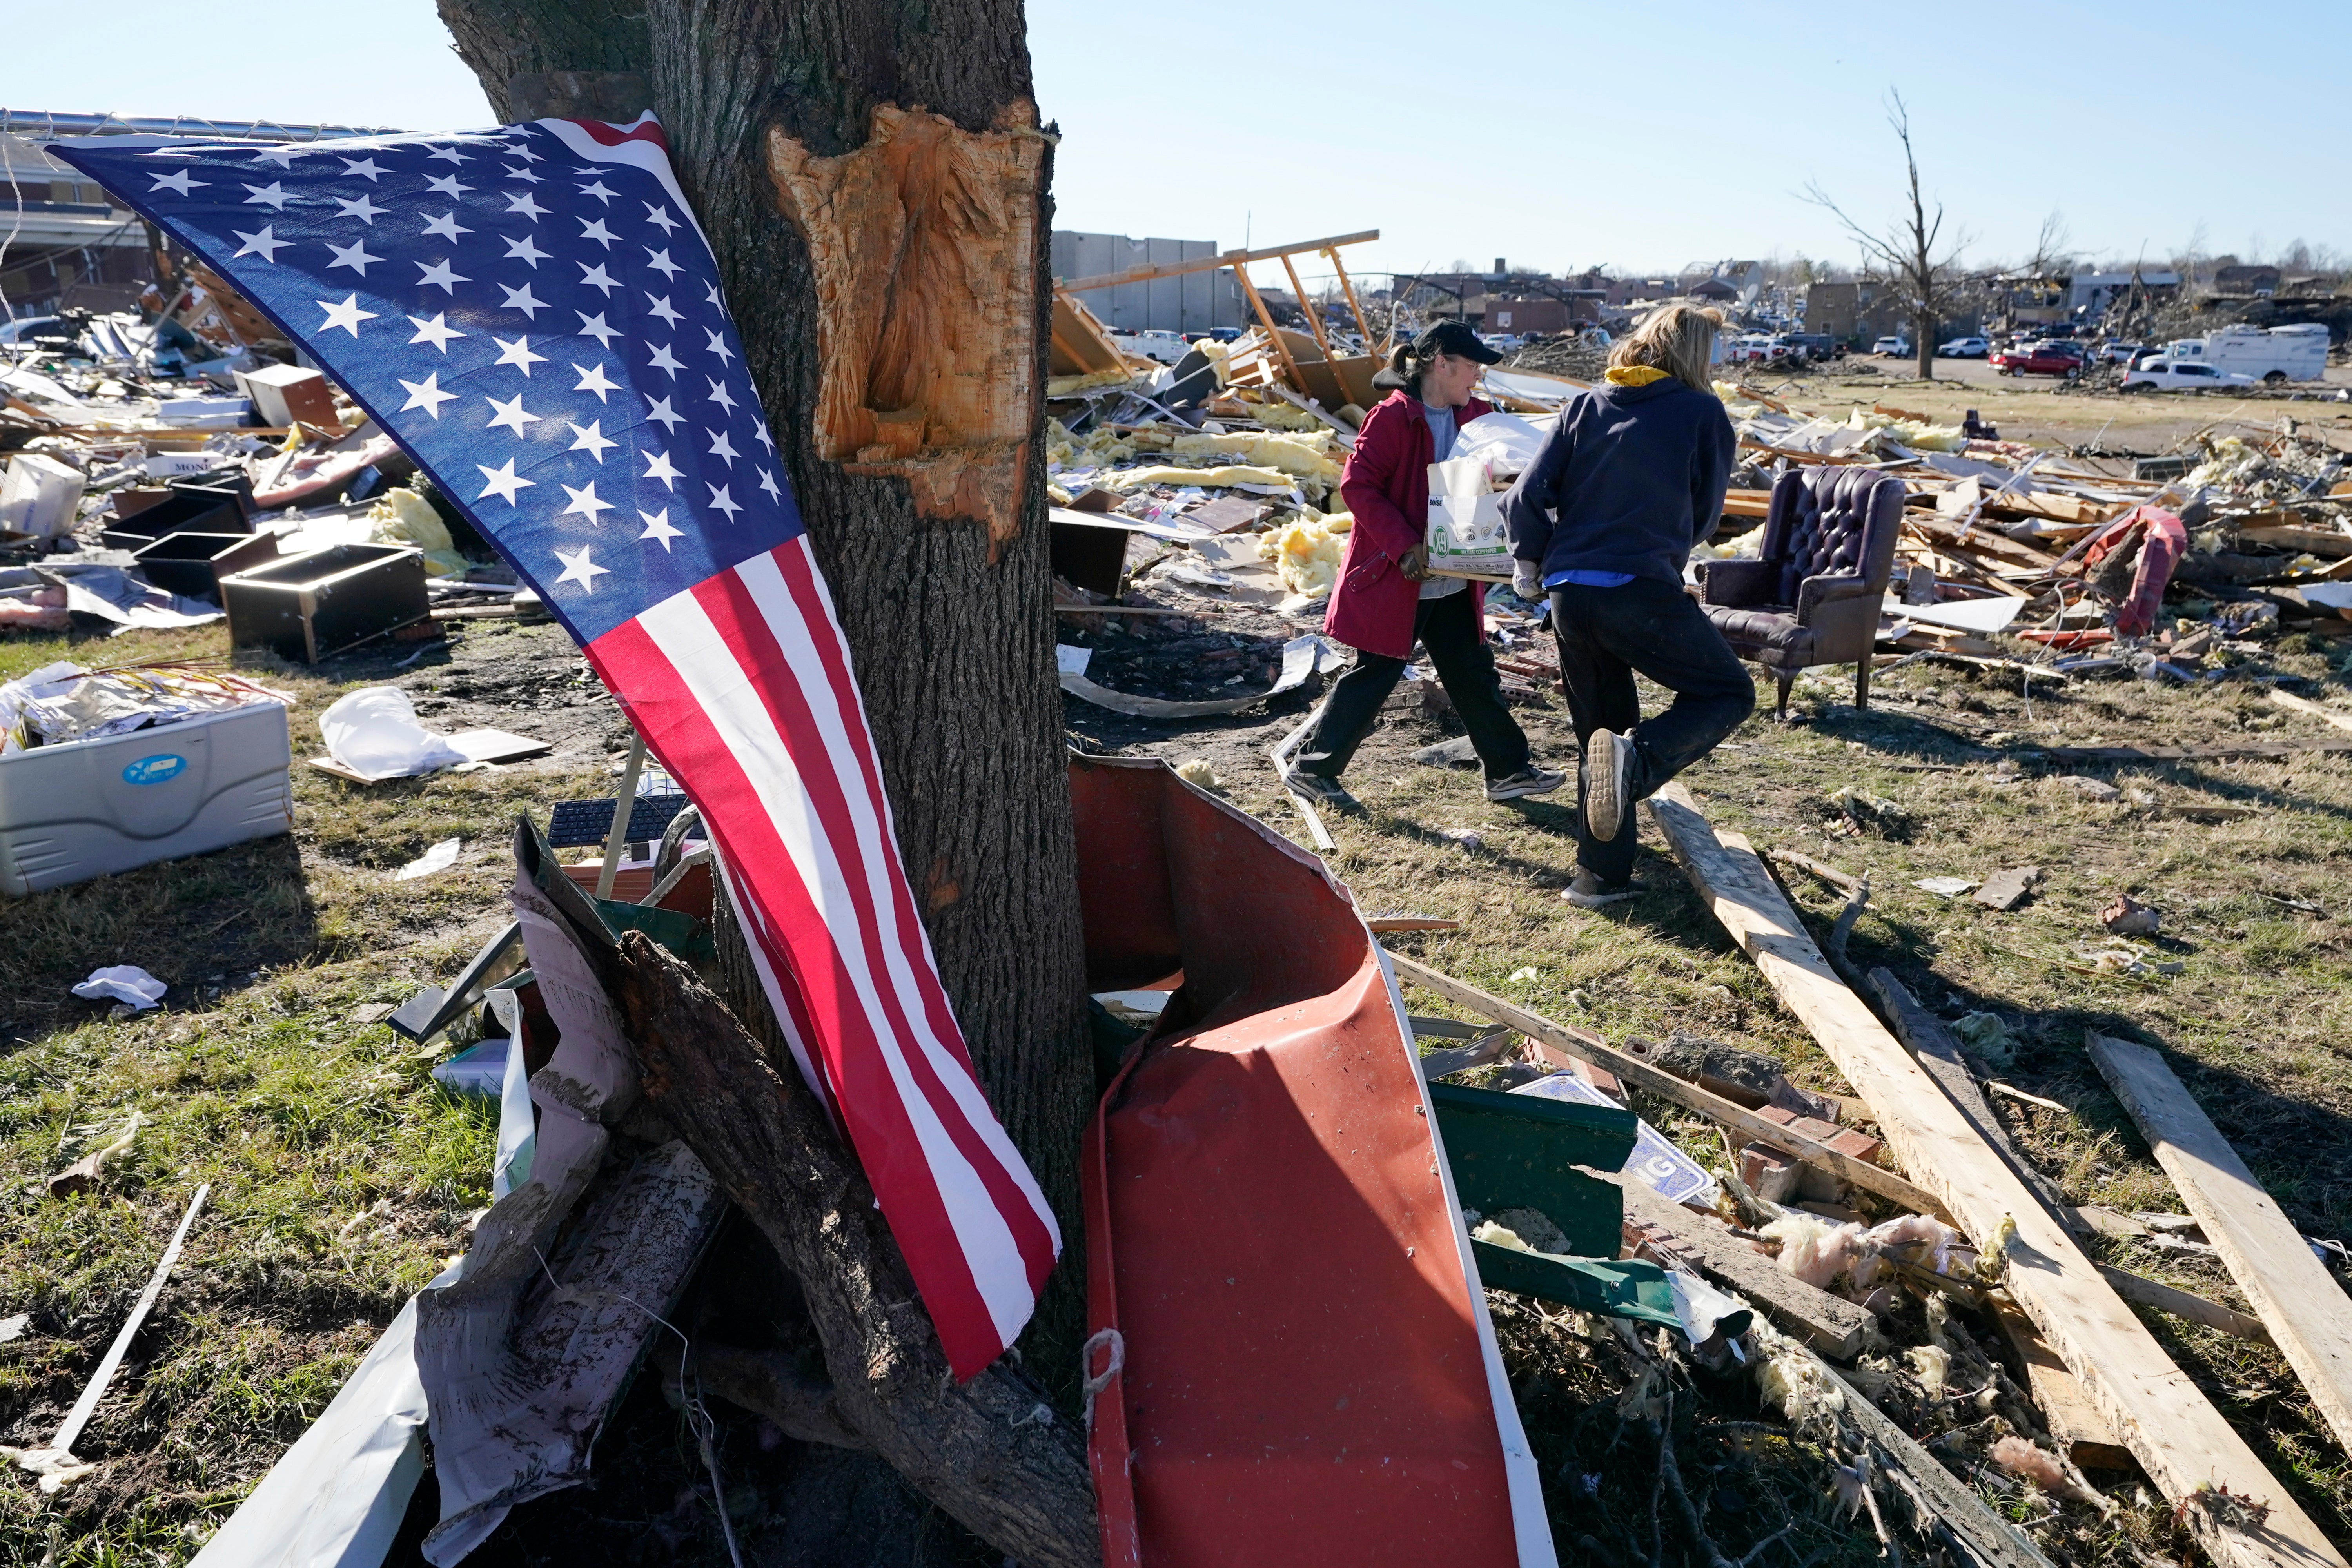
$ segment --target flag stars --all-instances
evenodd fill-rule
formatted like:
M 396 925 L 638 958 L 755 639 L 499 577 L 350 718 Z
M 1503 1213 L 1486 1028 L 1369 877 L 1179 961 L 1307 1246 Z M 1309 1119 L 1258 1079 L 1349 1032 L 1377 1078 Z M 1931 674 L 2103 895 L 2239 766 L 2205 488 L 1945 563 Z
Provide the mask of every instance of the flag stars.
M 411 395 L 402 412 L 422 408 L 437 423 L 440 403 L 457 399 L 457 395 L 439 389 L 437 384 L 437 372 L 429 374 L 422 383 L 401 380 L 400 384 Z
M 653 541 L 659 542 L 667 553 L 671 551 L 671 541 L 683 536 L 682 532 L 669 523 L 666 507 L 656 512 L 640 511 L 639 516 L 646 528 L 639 537 L 639 542 Z
M 718 285 L 715 280 L 706 281 L 706 301 L 713 307 L 723 310 L 724 308 Z
M 391 210 L 373 205 L 365 193 L 354 199 L 335 198 L 341 210 L 335 216 L 339 217 L 355 217 L 372 226 L 374 216 Z
M 675 412 L 670 398 L 648 398 L 649 408 L 647 418 L 649 422 L 658 422 L 672 429 L 682 421 L 682 417 Z
M 427 214 L 424 234 L 445 237 L 454 245 L 462 236 L 475 231 L 457 223 L 454 210 L 437 217 Z
M 194 188 L 203 187 L 209 183 L 194 180 L 190 172 L 184 168 L 173 174 L 155 177 L 150 192 L 170 190 L 183 196 L 191 195 Z
M 781 491 L 777 482 L 772 474 L 765 468 L 760 469 L 759 488 L 769 495 L 772 500 L 781 500 Z
M 656 297 L 648 292 L 647 297 L 650 302 L 649 313 L 673 326 L 682 321 L 683 316 L 673 308 L 667 296 Z
M 576 553 L 567 552 L 559 548 L 553 552 L 565 569 L 556 581 L 558 585 L 572 582 L 578 582 L 586 593 L 593 594 L 595 576 L 608 574 L 611 569 L 597 565 L 593 562 L 591 548 L 583 546 Z
M 596 338 L 601 347 L 609 350 L 611 339 L 622 334 L 608 325 L 604 313 L 600 312 L 593 316 L 586 313 L 574 311 L 580 316 L 582 325 L 580 331 L 581 334 Z
M 475 498 L 479 501 L 495 495 L 506 500 L 510 507 L 516 504 L 517 494 L 520 489 L 533 487 L 536 482 L 519 477 L 515 471 L 515 459 L 510 458 L 497 469 L 486 465 L 476 464 L 486 482 L 486 488 Z
M 508 196 L 509 212 L 524 216 L 534 222 L 551 210 L 541 206 L 533 200 L 530 194 L 528 192 Z
M 735 514 L 741 510 L 741 506 L 731 500 L 729 487 L 711 485 L 710 507 L 714 510 L 725 512 L 730 523 L 735 521 Z
M 428 161 L 435 160 L 447 161 L 455 164 L 460 164 L 469 160 L 463 154 L 457 152 L 454 147 L 442 147 L 428 154 Z
M 608 189 L 600 179 L 591 184 L 578 188 L 582 194 L 594 197 L 608 207 L 613 197 L 617 194 Z
M 604 265 L 599 264 L 592 267 L 585 264 L 580 264 L 583 269 L 582 286 L 594 288 L 607 297 L 621 286 L 611 277 Z
M 470 280 L 466 275 L 455 274 L 450 259 L 445 258 L 430 267 L 418 262 L 421 275 L 416 287 L 438 286 L 454 296 L 454 283 Z
M 610 510 L 614 504 L 596 497 L 594 482 L 580 489 L 562 485 L 571 502 L 559 516 L 584 515 L 593 525 L 601 525 L 601 510 Z
M 657 250 L 649 248 L 647 252 L 649 258 L 648 266 L 663 273 L 666 279 L 673 279 L 683 269 L 673 261 L 666 248 Z
M 584 368 L 574 363 L 572 367 L 579 376 L 579 382 L 573 390 L 577 392 L 592 392 L 598 397 L 600 404 L 608 402 L 608 393 L 621 388 L 608 377 L 604 366 L 600 363 Z
M 380 175 L 389 172 L 375 163 L 373 157 L 357 160 L 342 158 L 345 177 L 364 177 L 373 184 Z
M 719 357 L 723 364 L 730 363 L 734 356 L 731 350 L 725 342 L 720 331 L 714 330 L 706 330 L 707 339 L 707 349 Z
M 533 184 L 539 183 L 540 177 L 527 167 L 508 166 L 503 177 L 509 181 L 517 181 Z
M 582 239 L 593 239 L 607 249 L 619 237 L 612 233 L 602 219 L 583 222 Z
M 661 370 L 673 375 L 685 368 L 666 345 L 653 345 L 648 367 Z
M 235 254 L 236 258 L 257 253 L 267 263 L 275 264 L 275 249 L 287 247 L 292 243 L 274 237 L 273 226 L 265 225 L 257 233 L 235 232 L 236 237 L 245 243 Z
M 709 380 L 710 392 L 707 400 L 716 403 L 730 415 L 737 405 L 722 382 L 718 380 Z
M 754 437 L 772 456 L 774 450 L 774 443 L 765 420 L 755 420 Z
M 726 462 L 730 467 L 739 455 L 733 448 L 730 441 L 725 431 L 708 431 L 711 440 L 709 450 L 711 455 Z
M 308 154 L 314 149 L 281 143 L 265 148 L 256 153 L 256 162 L 273 162 L 282 169 L 290 168 L 293 158 Z
M 566 423 L 575 437 L 570 451 L 588 451 L 594 461 L 601 465 L 604 451 L 619 444 L 601 435 L 601 418 L 583 427 L 578 425 Z
M 456 174 L 446 176 L 427 178 L 428 189 L 446 195 L 454 201 L 458 200 L 462 193 L 477 188 L 459 182 Z
M 362 242 L 357 242 L 348 247 L 338 247 L 329 243 L 328 247 L 334 258 L 329 264 L 329 268 L 348 267 L 364 278 L 367 265 L 383 258 L 366 252 Z
M 446 323 L 446 312 L 441 312 L 429 321 L 413 316 L 406 318 L 418 331 L 409 341 L 410 344 L 429 343 L 446 356 L 447 342 L 470 335 Z
M 507 258 L 521 260 L 535 269 L 539 260 L 546 258 L 551 253 L 539 249 L 527 235 L 519 238 L 507 241 Z
M 377 313 L 360 309 L 353 292 L 340 303 L 320 300 L 314 302 L 326 312 L 326 318 L 317 330 L 320 332 L 338 328 L 344 330 L 354 339 L 359 335 L 359 322 L 376 318 Z
M 667 489 L 675 492 L 675 482 L 683 476 L 672 464 L 665 453 L 658 452 L 642 452 L 638 454 L 647 461 L 647 472 L 640 478 L 646 480 L 659 480 Z
M 664 206 L 647 203 L 646 207 L 649 222 L 660 226 L 667 237 L 677 227 L 677 221 L 670 216 Z
M 533 296 L 528 284 L 520 289 L 501 287 L 506 297 L 502 307 L 520 310 L 535 322 L 535 313 L 538 309 L 546 308 L 546 303 Z
M 266 186 L 246 185 L 250 195 L 243 205 L 267 205 L 276 211 L 283 211 L 288 198 L 282 188 L 282 182 L 274 181 Z
M 533 363 L 545 363 L 546 357 L 530 350 L 528 336 L 520 336 L 511 342 L 493 335 L 492 341 L 499 346 L 502 352 L 494 363 L 501 365 L 514 365 L 528 378 Z
M 541 422 L 541 416 L 530 413 L 522 407 L 522 395 L 519 395 L 507 402 L 486 396 L 485 400 L 497 411 L 497 416 L 489 420 L 489 427 L 508 427 L 519 439 L 525 435 L 523 427 L 527 423 Z

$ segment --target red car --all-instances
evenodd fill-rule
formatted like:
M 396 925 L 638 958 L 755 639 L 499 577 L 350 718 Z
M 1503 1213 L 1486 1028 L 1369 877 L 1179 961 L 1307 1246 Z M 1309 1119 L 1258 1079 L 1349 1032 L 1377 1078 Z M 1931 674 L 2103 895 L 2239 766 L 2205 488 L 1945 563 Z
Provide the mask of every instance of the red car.
M 1990 363 L 2000 374 L 2008 375 L 2046 375 L 2074 379 L 2082 374 L 2084 360 L 2081 349 L 2070 343 L 2039 342 L 2007 349 L 1991 355 Z

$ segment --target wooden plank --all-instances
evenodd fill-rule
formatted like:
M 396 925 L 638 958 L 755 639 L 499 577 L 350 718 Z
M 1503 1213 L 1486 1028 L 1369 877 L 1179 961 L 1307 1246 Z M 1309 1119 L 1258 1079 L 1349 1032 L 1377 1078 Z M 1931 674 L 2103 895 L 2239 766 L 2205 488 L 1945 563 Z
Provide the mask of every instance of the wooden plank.
M 2179 1193 L 2340 1441 L 2352 1448 L 2352 1300 L 2155 1049 L 2091 1032 L 2084 1038 L 2092 1061 L 2132 1117 Z
M 1356 322 L 1366 351 L 1376 355 L 1381 355 L 1387 345 L 1376 342 L 1354 287 L 1335 246 L 1322 247 L 1320 253 L 1331 265 Z
M 1622 1189 L 1628 1226 L 1639 1222 L 1665 1232 L 1701 1272 L 1760 1304 L 1774 1322 L 1832 1358 L 1846 1361 L 1884 1340 L 1874 1314 L 1864 1308 L 1801 1281 L 1720 1226 L 1669 1201 L 1632 1173 L 1589 1173 Z
M 2028 1389 L 2053 1437 L 2080 1468 L 2126 1468 L 2133 1463 L 2129 1452 L 2117 1441 L 2113 1427 L 2083 1386 L 2029 1321 L 2015 1310 L 1997 1303 L 1992 1310 L 1998 1324 L 2024 1367 Z
M 1391 951 L 1383 950 L 1401 976 L 1469 1010 L 1511 1028 L 1572 1058 L 1610 1070 L 1624 1081 L 1678 1103 L 1736 1131 L 1831 1171 L 1845 1180 L 1922 1213 L 1941 1214 L 1941 1205 L 1933 1194 L 1885 1169 L 1854 1158 L 1612 1047 L 1591 1032 L 1557 1023 Z
M 2255 1343 L 2275 1344 L 2268 1330 L 2257 1318 L 2172 1286 L 2103 1263 L 2099 1270 L 2121 1298 Z
M 2274 547 L 2331 558 L 2352 556 L 2352 535 L 2327 531 L 2289 525 L 2248 527 L 2240 530 L 2240 539 L 2244 543 Z
M 2165 1495 L 2179 1506 L 2209 1554 L 2226 1568 L 2343 1563 L 2345 1560 L 2116 1293 L 2075 1240 L 1838 976 L 1814 944 L 1744 837 L 1716 833 L 1683 786 L 1670 784 L 1645 804 L 1702 899 L 1875 1114 L 1883 1135 L 1901 1163 L 1940 1198 L 1965 1233 L 1980 1245 L 2012 1221 L 2006 1286 Z M 2270 1508 L 2260 1526 L 2218 1513 L 2200 1495 L 2220 1487 Z
M 2271 699 L 2277 704 L 2318 719 L 2338 729 L 2352 731 L 2352 716 L 2298 696 L 2273 688 L 2270 692 Z
M 1124 284 L 1282 258 L 1297 254 L 1379 239 L 1381 230 L 1375 229 L 1253 250 L 1234 249 L 1214 256 L 1169 263 L 1143 265 L 1117 273 L 1096 275 L 1056 281 L 1055 288 L 1074 293 L 1117 287 Z

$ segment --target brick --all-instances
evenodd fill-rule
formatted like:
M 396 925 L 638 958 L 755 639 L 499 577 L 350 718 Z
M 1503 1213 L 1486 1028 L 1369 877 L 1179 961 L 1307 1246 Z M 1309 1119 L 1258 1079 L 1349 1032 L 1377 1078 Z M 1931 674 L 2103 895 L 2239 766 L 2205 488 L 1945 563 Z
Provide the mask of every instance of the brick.
M 1764 1144 L 1750 1143 L 1739 1151 L 1740 1180 L 1758 1196 L 1775 1203 L 1786 1203 L 1800 1184 L 1802 1168 L 1794 1156 Z

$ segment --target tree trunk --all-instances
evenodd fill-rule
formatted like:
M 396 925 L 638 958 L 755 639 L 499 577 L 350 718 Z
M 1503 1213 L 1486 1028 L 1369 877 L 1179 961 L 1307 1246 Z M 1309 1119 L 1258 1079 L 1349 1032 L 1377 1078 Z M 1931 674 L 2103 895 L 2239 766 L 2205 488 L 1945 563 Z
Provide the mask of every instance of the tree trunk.
M 1034 1368 L 1059 1387 L 1072 1384 L 1083 1295 L 1076 1155 L 1091 1100 L 1075 863 L 1052 641 L 1041 428 L 1046 344 L 1049 137 L 1036 127 L 1021 0 L 935 0 L 911 7 L 875 0 L 439 0 L 439 12 L 503 121 L 564 112 L 620 119 L 648 106 L 662 119 L 677 173 L 713 247 L 752 374 L 853 655 L 907 864 L 947 989 L 991 1101 L 1060 1218 L 1065 1255 L 1025 1344 Z M 767 1008 L 755 991 L 730 998 L 755 1032 L 767 1032 Z

